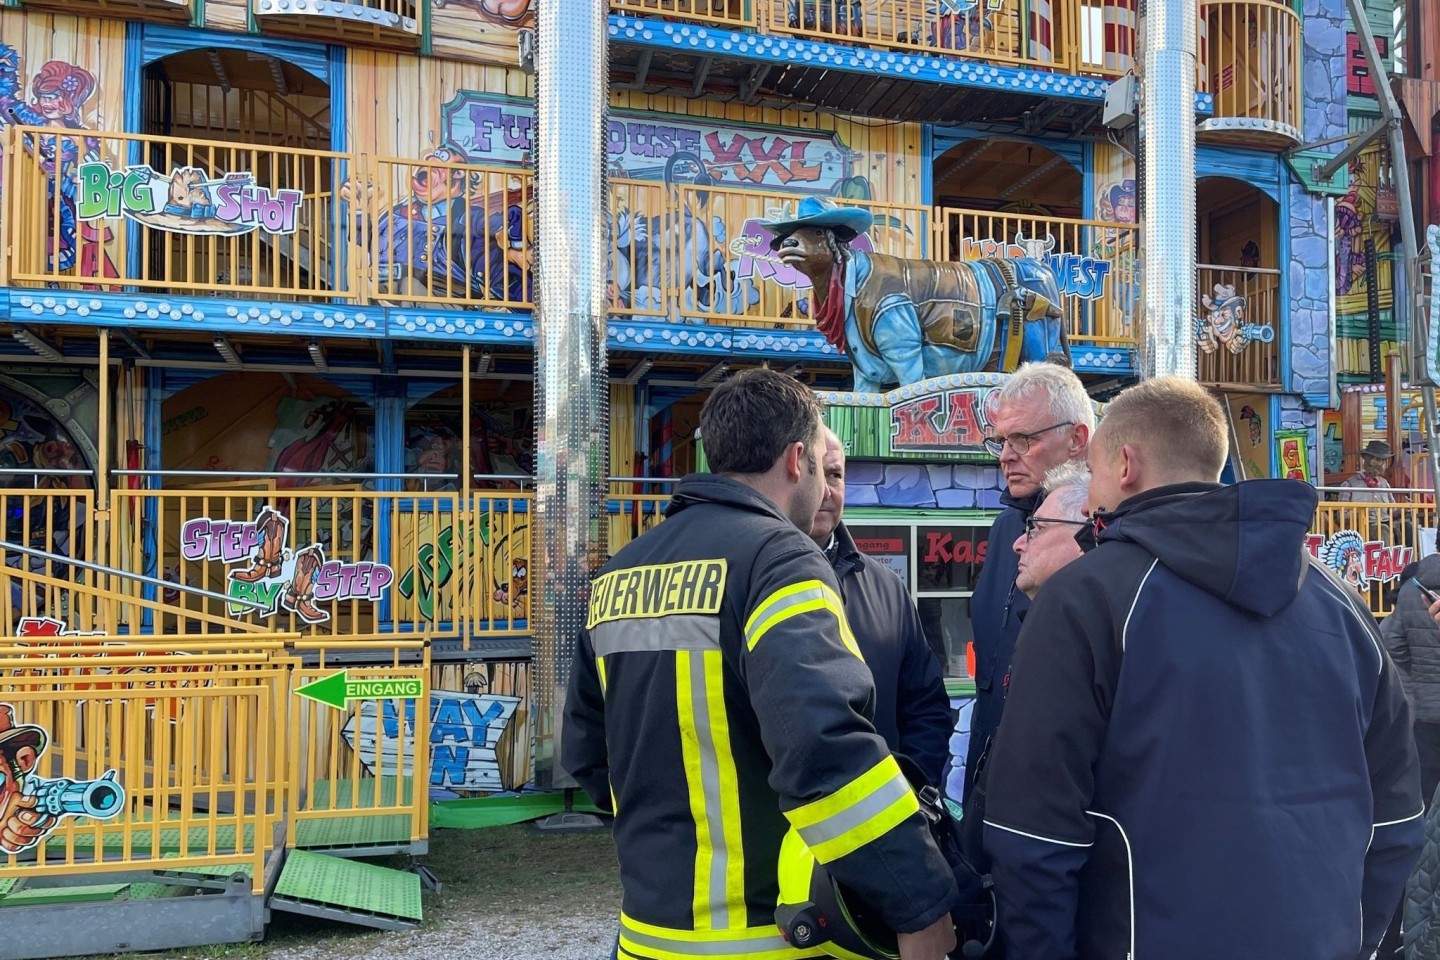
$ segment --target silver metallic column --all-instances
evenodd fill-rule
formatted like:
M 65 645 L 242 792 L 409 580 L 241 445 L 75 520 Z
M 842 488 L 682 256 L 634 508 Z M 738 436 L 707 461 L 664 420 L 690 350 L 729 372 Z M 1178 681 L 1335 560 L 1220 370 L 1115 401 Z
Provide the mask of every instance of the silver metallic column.
M 606 343 L 607 184 L 605 136 L 608 106 L 607 8 L 603 0 L 538 0 L 536 14 L 536 297 L 535 336 L 536 491 L 532 521 L 531 626 L 535 641 L 534 715 L 537 786 L 567 785 L 570 781 L 557 766 L 559 721 L 577 631 L 583 627 L 591 561 L 604 555 L 605 527 L 601 520 L 608 460 L 609 388 Z
M 1143 378 L 1162 375 L 1197 376 L 1194 333 L 1196 272 L 1195 155 L 1195 84 L 1197 65 L 1197 0 L 1140 0 L 1140 88 L 1138 169 L 1141 236 L 1140 256 L 1141 284 L 1140 369 Z

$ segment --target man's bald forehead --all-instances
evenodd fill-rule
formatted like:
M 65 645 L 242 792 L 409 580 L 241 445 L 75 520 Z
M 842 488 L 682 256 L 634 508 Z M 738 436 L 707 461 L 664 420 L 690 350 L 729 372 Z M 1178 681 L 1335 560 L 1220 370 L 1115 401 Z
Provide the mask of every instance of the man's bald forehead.
M 837 454 L 842 462 L 845 460 L 845 448 L 843 443 L 835 432 L 826 425 L 823 429 L 823 433 L 825 448 L 825 455 L 828 459 L 833 454 Z

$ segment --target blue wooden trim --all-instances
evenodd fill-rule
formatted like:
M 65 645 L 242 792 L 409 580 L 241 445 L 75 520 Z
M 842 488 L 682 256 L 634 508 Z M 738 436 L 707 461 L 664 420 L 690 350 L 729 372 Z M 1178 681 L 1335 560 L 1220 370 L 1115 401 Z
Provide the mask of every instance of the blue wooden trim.
M 198 28 L 148 23 L 141 25 L 143 32 L 143 66 L 177 53 L 213 47 L 250 51 L 266 54 L 287 62 L 329 84 L 333 84 L 326 47 L 322 44 L 280 39 L 258 34 L 243 34 Z
M 935 131 L 933 125 L 927 123 L 921 125 L 921 202 L 927 209 L 934 206 L 934 164 L 937 156 L 935 152 Z M 933 232 L 921 240 L 921 257 L 930 257 L 929 247 L 933 236 Z
M 144 83 L 139 81 L 143 76 L 145 36 L 145 23 L 133 21 L 127 23 L 124 44 L 124 75 L 138 81 L 125 84 L 123 99 L 123 130 L 128 133 L 140 134 L 145 132 L 144 99 Z M 126 231 L 126 276 L 140 276 L 144 246 L 140 224 L 127 220 L 123 226 Z M 141 141 L 136 140 L 126 142 L 126 164 L 137 165 L 145 161 Z
M 1302 395 L 1305 402 L 1308 406 L 1318 410 L 1334 409 L 1329 406 L 1330 400 L 1328 392 L 1310 392 Z
M 1087 142 L 1082 145 L 1083 150 L 1081 171 L 1082 175 L 1082 219 L 1093 219 L 1094 215 L 1095 202 L 1094 198 L 1096 182 L 1096 152 L 1094 143 Z
M 1289 181 L 1288 169 L 1280 155 L 1261 151 L 1229 146 L 1216 146 L 1200 144 L 1196 151 L 1196 180 L 1208 177 L 1221 177 L 1246 182 L 1260 189 L 1277 202 L 1281 200 Z
M 1282 413 L 1281 394 L 1275 394 L 1270 397 L 1269 411 L 1270 427 L 1265 436 L 1267 444 L 1267 462 L 1268 476 L 1272 478 L 1279 477 L 1279 465 L 1274 438 L 1275 432 L 1280 428 Z
M 827 69 L 924 81 L 940 85 L 1101 102 L 1109 83 L 1103 79 L 1019 68 L 956 58 L 913 54 L 795 38 L 736 31 L 723 28 L 616 15 L 609 16 L 609 40 L 668 52 L 681 51 L 720 56 L 752 62 Z M 1214 111 L 1211 94 L 1196 93 L 1195 102 L 1197 115 L 1208 116 Z
M 1287 188 L 1280 191 L 1277 232 L 1279 237 L 1278 264 L 1280 269 L 1279 298 L 1282 314 L 1277 319 L 1277 332 L 1279 357 L 1278 376 L 1282 389 L 1290 389 L 1293 345 L 1291 326 L 1289 322 L 1293 297 L 1298 297 L 1304 290 L 1303 282 L 1300 291 L 1291 291 L 1290 286 L 1291 242 L 1291 226 L 1290 219 L 1292 211 L 1290 192 Z
M 329 76 L 329 85 L 331 105 L 331 151 L 344 152 L 348 150 L 348 72 L 346 68 L 347 51 L 345 47 L 336 45 L 326 47 Z
M 190 330 L 206 334 L 245 333 L 376 340 L 385 338 L 533 348 L 534 326 L 531 314 L 435 310 L 204 298 L 8 288 L 0 288 L 0 321 L 173 331 Z M 683 353 L 701 357 L 740 357 L 749 360 L 819 361 L 842 365 L 846 360 L 814 329 L 774 330 L 612 318 L 608 326 L 608 346 L 611 351 L 651 354 Z M 1085 347 L 1075 350 L 1075 369 L 1082 373 L 1129 375 L 1136 369 L 1133 348 Z

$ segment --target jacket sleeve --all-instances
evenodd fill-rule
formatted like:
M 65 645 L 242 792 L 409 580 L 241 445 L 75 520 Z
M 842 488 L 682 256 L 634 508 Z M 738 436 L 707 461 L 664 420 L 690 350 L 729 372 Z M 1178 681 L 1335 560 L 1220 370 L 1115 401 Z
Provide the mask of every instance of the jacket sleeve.
M 561 765 L 580 785 L 599 808 L 606 811 L 613 810 L 605 729 L 603 690 L 588 631 L 582 630 L 578 637 L 569 680 L 561 733 Z
M 1101 752 L 1119 666 L 1113 619 L 1098 585 L 1087 579 L 1079 562 L 1054 575 L 1027 613 L 1016 647 L 1006 710 L 988 766 L 984 842 L 990 856 L 1007 955 L 1018 960 L 1074 960 L 1076 952 L 1078 877 L 1095 839 L 1094 821 L 1086 813 L 1094 794 L 1093 768 Z
M 1393 612 L 1381 622 L 1380 633 L 1386 649 L 1399 672 L 1401 681 L 1407 693 L 1413 696 L 1410 686 L 1411 656 L 1405 624 L 1411 611 L 1410 595 L 1419 596 L 1418 589 L 1412 589 L 1408 586 L 1402 587 Z
M 898 722 L 900 751 L 918 764 L 929 782 L 939 789 L 943 783 L 944 768 L 949 756 L 949 742 L 953 727 L 949 702 L 939 662 L 927 643 L 918 613 L 907 594 L 900 598 L 903 621 L 901 628 L 902 658 L 898 696 Z
M 873 908 L 888 928 L 901 933 L 919 931 L 949 912 L 958 896 L 953 875 L 934 844 L 908 781 L 869 719 L 875 688 L 846 620 L 832 569 L 815 546 L 799 537 L 777 536 L 760 551 L 750 580 L 739 657 L 740 668 L 772 767 L 769 781 L 792 828 L 829 872 Z
M 1393 916 L 1423 843 L 1423 806 L 1421 801 L 1418 757 L 1413 735 L 1410 711 L 1401 687 L 1398 672 L 1388 657 L 1382 656 L 1379 680 L 1364 743 L 1374 806 L 1373 836 L 1365 859 L 1362 898 L 1364 940 L 1360 957 L 1369 957 L 1378 945 Z

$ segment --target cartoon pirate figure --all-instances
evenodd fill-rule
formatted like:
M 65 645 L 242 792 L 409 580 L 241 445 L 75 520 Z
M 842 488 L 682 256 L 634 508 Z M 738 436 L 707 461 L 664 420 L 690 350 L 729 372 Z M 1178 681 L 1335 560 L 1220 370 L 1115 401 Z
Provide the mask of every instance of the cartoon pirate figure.
M 0 703 L 0 853 L 16 854 L 41 842 L 56 826 L 58 818 L 38 809 L 38 799 L 32 794 L 25 792 L 27 778 L 36 768 L 47 745 L 47 735 L 41 727 L 26 724 L 14 726 L 12 706 Z
M 1236 294 L 1234 284 L 1215 284 L 1214 296 L 1204 295 L 1201 299 L 1207 311 L 1207 316 L 1195 320 L 1197 343 L 1203 353 L 1213 355 L 1222 343 L 1231 354 L 1239 354 L 1253 341 L 1272 342 L 1274 333 L 1268 326 L 1245 323 L 1246 297 Z

